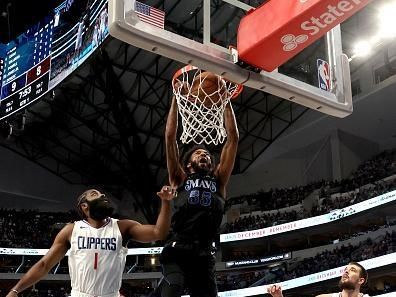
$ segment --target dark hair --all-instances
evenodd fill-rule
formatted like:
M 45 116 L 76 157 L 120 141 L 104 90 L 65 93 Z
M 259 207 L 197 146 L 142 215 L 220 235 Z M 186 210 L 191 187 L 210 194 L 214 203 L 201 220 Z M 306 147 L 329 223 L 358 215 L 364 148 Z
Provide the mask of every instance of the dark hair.
M 206 150 L 209 154 L 211 160 L 212 166 L 213 168 L 215 164 L 215 160 L 214 157 L 210 152 L 205 145 L 199 144 L 201 145 L 195 145 L 188 150 L 184 153 L 182 159 L 182 163 L 184 170 L 188 170 L 187 166 L 190 161 L 191 156 L 196 150 L 201 149 Z
M 354 265 L 360 268 L 360 273 L 359 275 L 360 277 L 365 279 L 364 283 L 361 285 L 363 286 L 367 284 L 368 280 L 368 273 L 364 267 L 360 264 L 356 262 L 350 262 L 349 265 Z
M 81 208 L 81 204 L 85 202 L 86 202 L 86 197 L 89 192 L 93 190 L 94 189 L 89 189 L 85 191 L 79 196 L 78 195 L 77 202 L 76 206 L 77 212 L 81 219 L 85 219 L 86 217 L 86 216 L 82 210 Z

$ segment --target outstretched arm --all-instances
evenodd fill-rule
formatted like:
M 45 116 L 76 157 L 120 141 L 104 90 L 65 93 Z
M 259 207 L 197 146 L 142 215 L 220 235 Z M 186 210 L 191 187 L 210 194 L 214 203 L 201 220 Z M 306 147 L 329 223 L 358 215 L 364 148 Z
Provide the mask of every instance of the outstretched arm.
M 169 181 L 172 187 L 176 187 L 180 185 L 183 181 L 185 173 L 180 163 L 179 158 L 179 151 L 176 139 L 177 135 L 178 119 L 178 113 L 177 104 L 175 96 L 172 99 L 171 107 L 168 116 L 166 125 L 165 138 L 167 165 L 169 177 Z
M 224 119 L 225 127 L 227 134 L 227 138 L 226 142 L 223 147 L 221 154 L 220 161 L 216 171 L 216 175 L 220 183 L 220 190 L 223 197 L 225 198 L 225 189 L 227 185 L 233 169 L 238 146 L 239 138 L 239 133 L 237 127 L 235 116 L 234 112 L 232 108 L 231 103 L 228 103 L 225 109 L 224 115 Z
M 175 193 L 175 189 L 169 186 L 163 186 L 160 192 L 157 192 L 157 194 L 161 199 L 162 203 L 160 212 L 158 216 L 157 221 L 155 225 L 144 225 L 132 220 L 122 220 L 118 222 L 121 231 L 123 235 L 125 234 L 129 236 L 134 240 L 141 242 L 151 242 L 165 239 L 168 234 L 170 228 L 171 220 L 171 211 L 170 200 L 174 199 Z
M 65 255 L 69 247 L 70 239 L 74 224 L 69 224 L 62 229 L 58 234 L 55 239 L 53 244 L 45 256 L 42 257 L 36 264 L 31 267 L 28 271 L 21 279 L 12 289 L 15 290 L 19 293 L 30 287 L 36 283 L 49 272 L 51 268 L 55 266 L 56 263 L 60 262 Z M 17 293 L 14 291 L 10 291 L 6 297 L 16 297 Z

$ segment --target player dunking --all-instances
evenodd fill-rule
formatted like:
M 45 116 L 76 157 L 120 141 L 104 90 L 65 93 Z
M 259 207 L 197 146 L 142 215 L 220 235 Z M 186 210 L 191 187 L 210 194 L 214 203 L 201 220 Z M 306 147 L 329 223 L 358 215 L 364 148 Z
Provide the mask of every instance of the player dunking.
M 364 267 L 358 263 L 354 262 L 350 262 L 347 266 L 339 282 L 339 287 L 342 291 L 338 293 L 322 294 L 315 297 L 367 297 L 369 296 L 362 293 L 360 293 L 360 287 L 367 283 L 368 278 L 368 274 Z M 277 285 L 272 286 L 266 291 L 274 297 L 283 297 L 281 287 Z
M 172 219 L 172 230 L 168 238 L 160 258 L 163 275 L 159 287 L 162 297 L 172 297 L 182 295 L 184 288 L 188 288 L 192 297 L 212 297 L 217 296 L 217 290 L 214 273 L 215 262 L 212 244 L 218 236 L 223 214 L 226 195 L 226 187 L 233 169 L 239 138 L 235 117 L 231 104 L 227 104 L 224 114 L 224 121 L 228 139 L 222 149 L 219 165 L 215 166 L 214 158 L 206 148 L 202 146 L 194 147 L 184 155 L 183 162 L 179 162 L 179 154 L 176 137 L 178 122 L 178 111 L 176 99 L 173 98 L 166 126 L 166 150 L 169 179 L 172 186 L 178 189 L 178 194 L 174 202 L 174 207 Z
M 86 191 L 78 198 L 77 205 L 82 220 L 67 225 L 59 232 L 47 254 L 36 263 L 9 292 L 7 297 L 14 297 L 37 282 L 49 272 L 52 267 L 62 259 L 70 247 L 70 254 L 68 258 L 72 290 L 71 297 L 103 296 L 108 297 L 118 297 L 128 248 L 122 246 L 123 239 L 131 238 L 137 241 L 148 242 L 163 239 L 167 236 L 170 225 L 170 201 L 174 195 L 174 191 L 168 186 L 164 186 L 157 194 L 163 201 L 156 225 L 144 225 L 132 220 L 117 220 L 110 217 L 113 209 L 105 195 L 94 189 Z

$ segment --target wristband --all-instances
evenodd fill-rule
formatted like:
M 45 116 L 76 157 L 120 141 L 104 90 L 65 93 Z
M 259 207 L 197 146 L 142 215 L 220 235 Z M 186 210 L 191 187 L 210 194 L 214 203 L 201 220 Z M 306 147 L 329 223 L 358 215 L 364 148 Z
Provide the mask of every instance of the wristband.
M 18 296 L 19 291 L 18 293 L 18 290 L 14 289 L 11 289 L 10 291 L 16 293 Z

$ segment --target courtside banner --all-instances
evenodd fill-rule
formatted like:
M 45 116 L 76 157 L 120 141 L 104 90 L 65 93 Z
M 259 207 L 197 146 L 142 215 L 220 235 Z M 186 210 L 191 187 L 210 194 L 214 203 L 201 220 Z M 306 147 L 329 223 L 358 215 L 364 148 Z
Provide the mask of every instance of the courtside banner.
M 328 223 L 339 220 L 357 213 L 365 211 L 396 200 L 396 190 L 376 197 L 347 207 L 342 209 L 335 210 L 327 214 L 283 224 L 265 228 L 243 232 L 229 233 L 220 235 L 220 241 L 221 243 L 259 238 L 305 228 Z
M 0 255 L 15 255 L 15 256 L 19 255 L 26 256 L 40 256 L 45 255 L 48 251 L 48 249 L 34 249 L 12 248 L 0 248 Z M 153 247 L 151 248 L 136 248 L 128 249 L 128 254 L 126 255 L 147 255 L 160 254 L 162 251 L 163 247 Z M 69 250 L 66 254 L 67 257 L 69 254 Z
M 265 257 L 251 259 L 241 260 L 229 261 L 225 263 L 225 267 L 228 268 L 248 267 L 258 265 L 266 264 L 290 259 L 291 257 L 291 252 L 290 252 L 288 253 L 287 253 Z
M 341 23 L 363 8 L 374 0 L 270 0 L 251 12 L 242 19 L 239 25 L 237 37 L 237 47 L 239 59 L 251 65 L 267 71 L 272 71 L 283 64 L 315 41 L 320 38 L 337 25 Z

